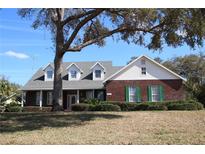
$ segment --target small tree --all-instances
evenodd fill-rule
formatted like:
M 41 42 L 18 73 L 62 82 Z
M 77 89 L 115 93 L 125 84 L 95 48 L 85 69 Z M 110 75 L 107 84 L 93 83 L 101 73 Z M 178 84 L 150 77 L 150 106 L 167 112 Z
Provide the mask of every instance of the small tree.
M 61 109 L 62 101 L 62 65 L 63 57 L 66 52 L 79 52 L 84 48 L 90 45 L 95 44 L 101 47 L 101 46 L 105 45 L 105 38 L 112 36 L 117 39 L 125 40 L 128 43 L 132 43 L 156 50 L 162 49 L 164 43 L 166 45 L 175 47 L 180 46 L 184 43 L 188 44 L 192 49 L 197 45 L 202 46 L 205 33 L 204 9 L 99 9 L 69 9 L 60 8 L 56 9 L 19 9 L 18 14 L 22 17 L 31 17 L 34 19 L 33 24 L 34 29 L 44 26 L 48 28 L 52 33 L 55 47 L 54 70 L 53 108 L 53 112 Z

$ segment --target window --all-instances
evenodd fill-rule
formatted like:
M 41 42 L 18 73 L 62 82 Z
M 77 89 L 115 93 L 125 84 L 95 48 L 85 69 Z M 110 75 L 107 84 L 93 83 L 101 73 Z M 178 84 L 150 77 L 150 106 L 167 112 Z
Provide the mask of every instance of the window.
M 52 79 L 53 75 L 53 71 L 49 70 L 48 72 L 47 70 L 47 79 Z
M 101 100 L 102 102 L 104 99 L 104 92 L 102 91 L 98 91 L 97 94 L 97 99 Z
M 77 78 L 77 71 L 75 70 L 71 70 L 71 78 Z
M 93 97 L 93 91 L 86 91 L 86 99 L 92 99 Z
M 36 92 L 36 105 L 40 105 L 40 92 Z
M 146 75 L 146 67 L 142 67 L 141 69 L 141 73 L 142 75 Z
M 47 95 L 47 105 L 52 105 L 52 92 L 48 92 Z
M 101 70 L 95 70 L 95 77 L 97 78 L 101 78 Z
M 129 102 L 136 102 L 136 87 L 129 87 Z
M 155 85 L 157 86 L 151 86 L 151 93 L 152 101 L 155 102 L 160 101 L 160 93 L 159 86 Z

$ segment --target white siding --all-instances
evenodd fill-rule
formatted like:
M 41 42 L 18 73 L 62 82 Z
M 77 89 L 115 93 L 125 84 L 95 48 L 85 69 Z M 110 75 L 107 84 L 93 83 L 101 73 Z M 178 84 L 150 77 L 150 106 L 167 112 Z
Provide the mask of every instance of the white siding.
M 96 65 L 95 66 L 92 70 L 93 72 L 93 80 L 103 80 L 104 78 L 104 68 L 103 68 L 98 64 Z M 95 75 L 95 70 L 101 70 L 101 78 L 96 78 Z
M 68 80 L 79 80 L 81 76 L 81 73 L 79 69 L 74 65 L 73 64 L 70 68 L 69 66 L 68 73 Z M 77 73 L 76 78 L 71 78 L 71 71 L 76 71 Z
M 134 63 L 123 71 L 114 77 L 112 80 L 149 80 L 166 79 L 178 79 L 177 77 L 163 68 L 154 63 L 148 59 L 144 59 L 146 60 L 146 62 L 145 64 L 141 64 L 141 60 L 139 60 Z M 141 74 L 141 67 L 146 67 L 146 75 Z

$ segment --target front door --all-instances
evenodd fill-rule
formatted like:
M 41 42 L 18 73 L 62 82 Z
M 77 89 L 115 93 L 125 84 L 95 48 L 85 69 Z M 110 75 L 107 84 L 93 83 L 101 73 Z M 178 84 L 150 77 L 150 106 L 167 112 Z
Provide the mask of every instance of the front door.
M 68 109 L 70 105 L 75 104 L 77 102 L 76 98 L 78 97 L 75 95 L 68 95 L 67 98 L 67 109 Z

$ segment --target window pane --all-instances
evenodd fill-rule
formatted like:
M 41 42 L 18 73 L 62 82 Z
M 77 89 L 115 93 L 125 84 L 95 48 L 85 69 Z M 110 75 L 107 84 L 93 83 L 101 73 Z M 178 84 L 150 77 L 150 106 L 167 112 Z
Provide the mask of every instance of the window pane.
M 141 74 L 146 75 L 146 67 L 142 67 L 141 70 Z
M 152 101 L 159 101 L 160 99 L 160 98 L 159 95 L 160 97 L 159 90 L 159 86 L 151 86 L 152 96 Z
M 129 87 L 129 102 L 136 102 L 136 88 L 134 87 Z
M 95 77 L 97 78 L 101 78 L 101 70 L 95 70 Z
M 71 78 L 76 78 L 77 74 L 78 73 L 74 70 L 71 70 Z
M 47 71 L 47 77 L 48 79 L 52 79 L 53 73 L 53 71 Z

